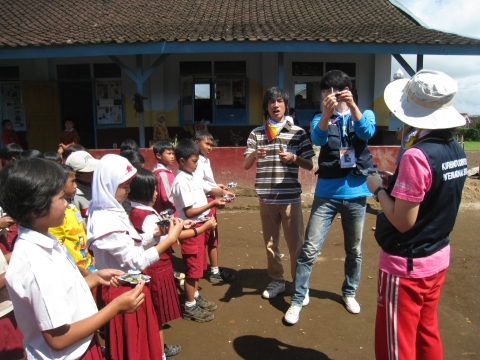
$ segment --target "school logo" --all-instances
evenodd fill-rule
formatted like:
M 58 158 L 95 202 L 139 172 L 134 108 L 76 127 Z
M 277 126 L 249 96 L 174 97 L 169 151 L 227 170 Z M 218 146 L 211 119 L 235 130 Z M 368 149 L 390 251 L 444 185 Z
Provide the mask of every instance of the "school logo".
M 127 168 L 127 173 L 131 172 L 132 170 L 133 172 L 133 167 L 130 165 L 128 165 Z

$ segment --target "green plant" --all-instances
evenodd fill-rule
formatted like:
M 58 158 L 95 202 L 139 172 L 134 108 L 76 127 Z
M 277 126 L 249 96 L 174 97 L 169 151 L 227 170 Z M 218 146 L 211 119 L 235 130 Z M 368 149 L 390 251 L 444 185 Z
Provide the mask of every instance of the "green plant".
M 244 138 L 242 137 L 240 132 L 235 132 L 231 130 L 230 131 L 230 139 L 233 145 L 239 145 L 240 143 Z

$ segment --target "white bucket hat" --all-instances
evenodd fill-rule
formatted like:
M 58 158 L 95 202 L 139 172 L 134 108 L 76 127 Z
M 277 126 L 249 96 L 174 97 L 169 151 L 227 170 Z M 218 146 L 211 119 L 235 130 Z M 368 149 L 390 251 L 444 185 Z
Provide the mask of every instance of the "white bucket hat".
M 392 113 L 403 122 L 415 128 L 422 129 L 443 129 L 452 128 L 464 125 L 466 121 L 464 117 L 452 106 L 452 100 L 458 89 L 457 82 L 447 75 L 441 72 L 429 70 L 421 70 L 414 75 L 410 80 L 406 79 L 395 80 L 386 87 L 384 94 L 385 102 Z

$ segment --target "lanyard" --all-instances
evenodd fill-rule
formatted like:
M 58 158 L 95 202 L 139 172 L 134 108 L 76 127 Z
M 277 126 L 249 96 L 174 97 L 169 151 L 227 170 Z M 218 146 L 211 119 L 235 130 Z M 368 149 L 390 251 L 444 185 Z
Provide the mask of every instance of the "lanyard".
M 337 126 L 340 135 L 341 145 L 342 146 L 344 146 L 344 139 L 345 137 L 347 144 L 345 145 L 351 146 L 351 140 L 349 134 L 349 120 L 348 115 L 344 117 L 339 116 L 335 117 L 336 121 L 335 125 Z M 348 118 L 346 125 L 344 125 L 344 121 Z M 341 120 L 342 124 L 341 125 L 339 120 Z M 345 129 L 347 131 L 344 131 L 344 127 Z

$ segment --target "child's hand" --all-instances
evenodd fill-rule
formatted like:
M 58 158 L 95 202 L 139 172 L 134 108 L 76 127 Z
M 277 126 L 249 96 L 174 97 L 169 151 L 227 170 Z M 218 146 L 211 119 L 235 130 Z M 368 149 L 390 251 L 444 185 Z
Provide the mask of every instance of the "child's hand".
M 175 241 L 177 240 L 180 234 L 183 229 L 183 220 L 179 218 L 174 218 L 170 219 L 170 227 L 168 233 L 169 236 L 172 236 Z
M 217 225 L 217 221 L 216 221 L 215 217 L 212 216 L 209 220 L 204 223 L 201 227 L 203 231 L 201 232 L 203 232 L 214 229 Z
M 190 229 L 195 226 L 195 221 L 188 219 L 183 221 L 183 229 L 187 230 Z
M 373 193 L 378 187 L 383 186 L 383 182 L 381 177 L 377 174 L 373 174 L 367 177 L 367 186 L 370 192 Z
M 145 282 L 141 281 L 136 287 L 129 291 L 120 295 L 112 301 L 116 306 L 118 310 L 118 313 L 128 313 L 130 314 L 136 312 L 144 301 L 145 296 L 142 292 Z
M 0 218 L 0 228 L 2 229 L 7 228 L 14 224 L 14 220 L 10 217 L 9 216 L 5 216 L 5 217 Z
M 356 107 L 356 105 L 354 101 L 352 93 L 348 90 L 343 90 L 338 94 L 340 94 L 337 99 L 340 101 L 345 102 L 349 108 Z
M 171 225 L 159 225 L 154 229 L 153 236 L 154 238 L 158 238 L 159 237 L 167 234 L 168 232 L 168 227 Z
M 226 202 L 225 201 L 223 198 L 219 198 L 221 199 L 216 199 L 212 202 L 216 208 L 220 208 L 220 209 L 225 207 Z
M 97 279 L 98 285 L 102 285 L 115 287 L 115 288 L 119 286 L 119 283 L 116 277 L 124 274 L 124 272 L 120 270 L 114 269 L 104 269 L 100 270 L 98 270 L 92 274 L 97 277 Z
M 235 198 L 236 196 L 234 193 L 227 191 L 224 190 L 224 195 L 227 195 L 231 198 Z

